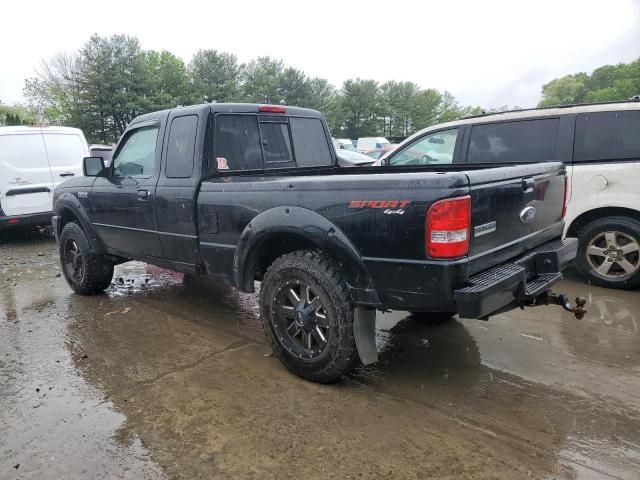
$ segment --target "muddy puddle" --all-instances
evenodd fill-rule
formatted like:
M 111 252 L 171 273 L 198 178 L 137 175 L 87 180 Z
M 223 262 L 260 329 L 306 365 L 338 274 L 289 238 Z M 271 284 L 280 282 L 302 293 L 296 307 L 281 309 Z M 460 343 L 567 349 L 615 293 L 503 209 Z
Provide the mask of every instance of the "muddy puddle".
M 535 309 L 502 315 L 487 322 L 458 320 L 434 325 L 418 321 L 399 311 L 377 316 L 380 363 L 357 371 L 337 384 L 323 386 L 310 383 L 289 374 L 270 353 L 262 332 L 255 298 L 217 284 L 137 263 L 118 266 L 111 286 L 104 296 L 84 297 L 72 294 L 59 273 L 54 242 L 47 237 L 0 238 L 0 478 L 416 478 L 638 479 L 640 470 L 640 294 L 588 287 L 573 274 L 561 286 L 572 295 L 583 294 L 589 297 L 590 315 L 581 322 L 558 309 Z

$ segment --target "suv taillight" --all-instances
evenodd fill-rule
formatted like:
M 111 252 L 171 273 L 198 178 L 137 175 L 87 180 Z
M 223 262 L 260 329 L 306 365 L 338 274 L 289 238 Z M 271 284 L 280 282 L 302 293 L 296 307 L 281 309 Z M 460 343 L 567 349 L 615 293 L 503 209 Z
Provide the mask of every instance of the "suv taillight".
M 468 254 L 471 220 L 471 200 L 470 196 L 456 198 L 439 201 L 432 205 L 427 214 L 425 229 L 425 239 L 427 255 L 432 258 L 456 258 Z
M 563 205 L 562 209 L 561 218 L 564 219 L 566 215 L 567 210 L 568 196 L 568 178 L 565 174 L 564 181 L 564 190 Z

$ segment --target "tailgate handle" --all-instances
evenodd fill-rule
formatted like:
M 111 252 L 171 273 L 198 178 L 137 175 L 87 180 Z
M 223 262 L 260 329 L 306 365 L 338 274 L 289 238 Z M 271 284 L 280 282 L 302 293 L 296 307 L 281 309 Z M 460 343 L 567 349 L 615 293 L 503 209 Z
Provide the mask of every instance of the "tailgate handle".
M 148 190 L 138 190 L 138 199 L 142 201 L 149 199 L 150 193 Z
M 528 192 L 533 190 L 535 186 L 535 180 L 532 178 L 524 178 L 526 179 L 522 179 L 522 187 L 524 192 Z

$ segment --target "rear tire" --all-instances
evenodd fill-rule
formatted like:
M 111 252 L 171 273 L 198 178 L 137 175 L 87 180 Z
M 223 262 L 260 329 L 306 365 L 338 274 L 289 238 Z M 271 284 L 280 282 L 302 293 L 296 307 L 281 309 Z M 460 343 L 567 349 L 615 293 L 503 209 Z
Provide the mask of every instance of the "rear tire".
M 421 312 L 411 311 L 411 316 L 417 320 L 428 323 L 437 324 L 445 323 L 453 320 L 453 319 L 456 314 L 455 312 Z
M 83 295 L 92 295 L 102 292 L 110 285 L 113 275 L 114 265 L 103 256 L 92 253 L 86 235 L 80 226 L 74 222 L 69 222 L 63 228 L 60 236 L 59 251 L 62 270 L 65 279 L 74 292 Z
M 330 258 L 318 251 L 302 250 L 281 256 L 273 262 L 266 272 L 261 287 L 260 308 L 265 334 L 275 355 L 287 369 L 301 377 L 315 382 L 324 383 L 335 381 L 358 365 L 359 361 L 353 330 L 354 308 L 350 301 L 348 289 L 340 274 L 340 269 Z
M 596 220 L 586 225 L 579 234 L 580 244 L 575 264 L 580 273 L 592 284 L 604 287 L 620 289 L 632 289 L 640 286 L 640 222 L 632 218 L 620 216 L 615 216 Z

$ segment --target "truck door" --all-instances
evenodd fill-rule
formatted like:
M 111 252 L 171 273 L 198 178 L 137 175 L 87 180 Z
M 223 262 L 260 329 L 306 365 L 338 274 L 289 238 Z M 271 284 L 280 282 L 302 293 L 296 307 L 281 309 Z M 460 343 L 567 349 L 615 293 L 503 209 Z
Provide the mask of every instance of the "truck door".
M 157 121 L 136 123 L 127 130 L 117 148 L 107 177 L 97 177 L 90 194 L 93 224 L 99 236 L 108 247 L 126 254 L 162 257 L 156 215 L 156 185 L 158 180 L 162 137 L 159 133 L 161 128 Z
M 196 218 L 196 202 L 199 183 L 202 176 L 202 149 L 195 146 L 203 144 L 206 127 L 206 119 L 200 119 L 198 114 L 181 115 L 177 112 L 170 115 L 167 123 L 168 133 L 165 137 L 162 166 L 157 188 L 156 199 L 159 236 L 164 258 L 177 262 L 194 265 L 198 262 L 198 236 Z

